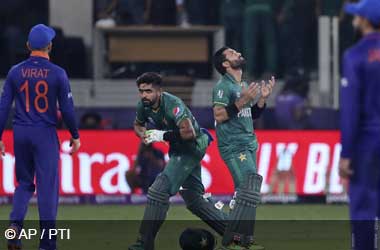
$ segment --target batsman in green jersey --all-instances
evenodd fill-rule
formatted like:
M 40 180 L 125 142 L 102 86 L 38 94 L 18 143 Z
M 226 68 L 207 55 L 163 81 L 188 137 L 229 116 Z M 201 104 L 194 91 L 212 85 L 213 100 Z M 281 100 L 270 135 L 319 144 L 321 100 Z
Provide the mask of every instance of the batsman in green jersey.
M 232 49 L 227 47 L 223 47 L 214 54 L 214 65 L 216 69 L 222 76 L 221 80 L 217 83 L 213 90 L 213 105 L 214 117 L 216 121 L 216 131 L 219 151 L 229 170 L 233 178 L 236 192 L 232 204 L 234 204 L 229 216 L 228 223 L 222 242 L 224 248 L 229 250 L 250 249 L 265 249 L 254 243 L 254 225 L 256 214 L 256 207 L 260 200 L 260 190 L 262 181 L 262 177 L 257 172 L 256 160 L 257 140 L 253 130 L 253 120 L 259 117 L 266 105 L 266 100 L 269 96 L 275 83 L 274 76 L 269 82 L 253 83 L 249 85 L 242 80 L 242 69 L 245 63 L 245 59 L 239 53 Z M 253 102 L 258 99 L 256 103 Z
M 137 135 L 147 144 L 154 142 L 165 141 L 169 143 L 169 161 L 162 173 L 156 179 L 149 189 L 147 196 L 148 199 L 143 218 L 139 231 L 140 235 L 136 243 L 129 247 L 129 250 L 153 250 L 155 237 L 165 219 L 169 206 L 169 198 L 179 192 L 185 202 L 188 209 L 194 214 L 203 220 L 222 236 L 226 227 L 226 222 L 227 216 L 221 210 L 217 209 L 214 202 L 209 198 L 205 198 L 204 194 L 205 190 L 201 180 L 201 161 L 212 138 L 208 131 L 200 128 L 197 122 L 190 111 L 179 98 L 166 92 L 162 92 L 161 87 L 162 78 L 158 73 L 148 72 L 140 76 L 137 80 L 137 85 L 141 100 L 137 106 L 137 113 L 134 128 Z M 147 123 L 156 128 L 147 131 Z

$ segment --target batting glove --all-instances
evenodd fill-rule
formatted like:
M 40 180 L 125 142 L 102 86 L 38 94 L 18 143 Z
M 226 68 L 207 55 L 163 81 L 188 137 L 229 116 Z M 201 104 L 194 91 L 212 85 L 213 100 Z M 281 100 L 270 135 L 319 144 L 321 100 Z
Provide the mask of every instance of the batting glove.
M 145 137 L 146 135 L 145 141 L 149 144 L 153 142 L 160 142 L 164 141 L 163 137 L 164 135 L 167 131 L 158 130 L 152 129 L 154 130 L 147 130 L 145 133 Z

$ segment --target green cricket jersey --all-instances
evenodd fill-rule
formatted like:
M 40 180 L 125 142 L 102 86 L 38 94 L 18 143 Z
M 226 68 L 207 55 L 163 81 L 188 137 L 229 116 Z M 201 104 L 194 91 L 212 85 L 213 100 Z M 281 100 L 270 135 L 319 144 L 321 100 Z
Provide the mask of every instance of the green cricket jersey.
M 218 141 L 218 145 L 220 153 L 223 154 L 235 153 L 244 149 L 249 150 L 257 150 L 257 142 L 255 134 L 253 132 L 253 121 L 251 112 L 252 102 L 246 105 L 238 114 L 237 116 L 226 121 L 220 124 L 216 124 L 216 132 Z M 216 85 L 213 90 L 213 106 L 219 105 L 222 106 L 227 106 L 235 102 L 240 96 L 242 88 L 240 84 L 230 75 L 227 72 Z M 241 83 L 248 87 L 247 83 L 243 82 Z
M 137 106 L 136 119 L 137 123 L 144 124 L 148 123 L 155 128 L 160 130 L 173 131 L 179 131 L 179 125 L 181 121 L 187 118 L 191 120 L 197 139 L 201 134 L 200 129 L 198 124 L 191 112 L 183 102 L 180 98 L 166 92 L 163 92 L 161 96 L 160 103 L 158 110 L 154 110 L 150 107 L 144 107 L 142 102 L 140 100 Z M 184 150 L 188 150 L 190 146 L 191 147 L 196 146 L 194 141 L 179 141 L 170 144 L 170 150 L 173 152 L 180 152 Z

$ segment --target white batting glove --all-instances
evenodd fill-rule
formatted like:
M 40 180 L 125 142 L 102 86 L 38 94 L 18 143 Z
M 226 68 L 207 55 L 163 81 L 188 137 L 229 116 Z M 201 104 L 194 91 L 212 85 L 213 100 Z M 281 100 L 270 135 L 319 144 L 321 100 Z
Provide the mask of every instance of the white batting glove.
M 145 139 L 146 143 L 151 144 L 149 143 L 155 142 L 159 142 L 164 141 L 163 136 L 167 131 L 158 130 L 152 129 L 154 130 L 147 130 L 145 133 Z

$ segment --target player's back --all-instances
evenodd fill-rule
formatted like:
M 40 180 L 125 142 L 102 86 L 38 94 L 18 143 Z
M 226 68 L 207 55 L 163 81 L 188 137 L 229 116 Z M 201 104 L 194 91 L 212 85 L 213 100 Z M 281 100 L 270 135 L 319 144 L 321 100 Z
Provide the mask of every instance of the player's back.
M 380 132 L 380 60 L 380 33 L 375 33 L 367 36 L 357 45 L 347 52 L 352 55 L 352 60 L 358 60 L 359 64 L 357 68 L 358 71 L 360 88 L 359 88 L 361 100 L 360 107 L 360 125 L 361 129 Z
M 57 122 L 57 101 L 61 92 L 63 92 L 59 90 L 63 87 L 65 79 L 67 79 L 65 71 L 58 66 L 52 63 L 45 57 L 39 55 L 37 56 L 33 56 L 15 66 L 11 70 L 7 79 L 10 83 L 14 94 L 15 104 L 15 109 L 14 124 L 19 125 L 34 126 L 38 127 L 55 126 Z

